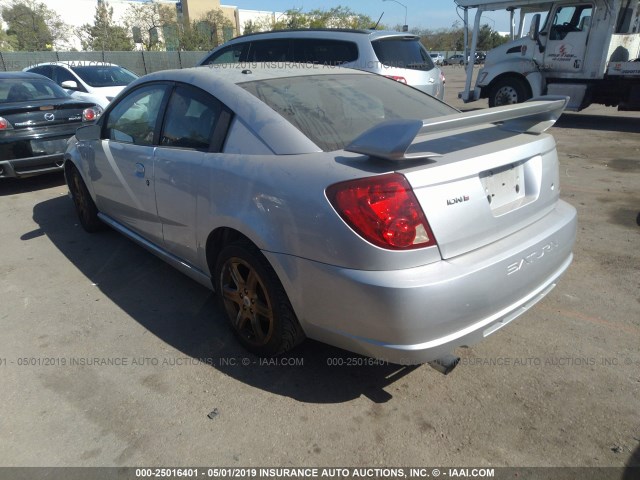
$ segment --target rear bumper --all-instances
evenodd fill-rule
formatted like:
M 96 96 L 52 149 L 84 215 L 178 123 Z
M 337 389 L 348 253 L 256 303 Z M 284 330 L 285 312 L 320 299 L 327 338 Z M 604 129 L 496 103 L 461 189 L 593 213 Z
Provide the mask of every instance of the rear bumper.
M 63 153 L 19 159 L 0 161 L 0 178 L 7 178 L 16 177 L 20 178 L 25 177 L 54 172 L 62 171 L 64 162 Z
M 63 158 L 67 140 L 74 135 L 77 125 L 69 126 L 53 127 L 4 132 L 0 139 L 0 178 L 15 177 L 25 177 L 58 171 L 62 171 Z
M 400 364 L 424 363 L 441 357 L 457 347 L 476 343 L 524 313 L 553 289 L 557 280 L 572 262 L 576 228 L 576 213 L 574 208 L 560 201 L 554 210 L 536 223 L 491 245 L 449 260 L 414 268 L 394 271 L 356 271 L 287 256 L 265 252 L 280 277 L 307 336 L 354 352 Z

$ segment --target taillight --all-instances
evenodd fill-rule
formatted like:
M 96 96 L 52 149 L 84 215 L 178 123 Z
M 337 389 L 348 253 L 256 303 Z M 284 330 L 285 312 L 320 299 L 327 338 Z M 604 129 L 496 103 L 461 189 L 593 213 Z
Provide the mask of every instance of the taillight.
M 97 120 L 101 115 L 103 111 L 100 107 L 96 105 L 95 107 L 88 108 L 84 109 L 82 113 L 82 117 L 83 121 L 88 122 Z
M 407 81 L 405 77 L 389 75 L 385 77 L 392 79 L 401 83 L 407 84 Z
M 6 130 L 13 129 L 13 127 L 9 121 L 2 117 L 0 117 L 0 130 Z
M 440 73 L 440 79 L 443 85 L 444 84 L 446 83 L 446 79 L 444 74 L 443 74 L 441 70 Z
M 335 209 L 345 222 L 366 240 L 382 248 L 398 250 L 421 248 L 436 245 L 436 241 L 425 216 L 406 178 L 399 173 L 393 173 L 334 184 L 326 190 L 327 197 Z

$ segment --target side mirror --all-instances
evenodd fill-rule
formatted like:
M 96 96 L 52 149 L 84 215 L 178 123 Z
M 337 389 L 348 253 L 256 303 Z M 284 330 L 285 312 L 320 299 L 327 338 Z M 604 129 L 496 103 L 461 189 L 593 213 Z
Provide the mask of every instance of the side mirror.
M 532 20 L 529 33 L 529 37 L 533 40 L 538 41 L 539 39 L 539 32 L 541 16 L 540 14 L 535 14 L 532 18 Z
M 62 82 L 61 85 L 62 88 L 73 90 L 78 90 L 78 85 L 76 81 L 71 80 L 67 80 Z
M 101 129 L 101 125 L 95 124 L 79 127 L 76 131 L 75 136 L 78 141 L 91 141 L 100 139 Z

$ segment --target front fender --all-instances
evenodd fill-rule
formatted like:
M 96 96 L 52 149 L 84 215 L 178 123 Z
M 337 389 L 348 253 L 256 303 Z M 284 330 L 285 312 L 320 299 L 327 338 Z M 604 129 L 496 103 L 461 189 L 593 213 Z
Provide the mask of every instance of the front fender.
M 476 84 L 476 88 L 480 88 L 484 91 L 498 78 L 506 74 L 513 75 L 517 75 L 525 78 L 535 73 L 539 74 L 538 68 L 532 60 L 523 58 L 512 58 L 498 63 L 483 67 L 478 74 Z
M 91 176 L 89 174 L 87 163 L 83 158 L 83 152 L 92 154 L 94 151 L 83 142 L 78 141 L 74 135 L 68 140 L 67 147 L 64 156 L 64 170 L 65 180 L 68 185 L 68 169 L 71 164 L 75 166 L 79 172 L 92 198 L 95 203 L 95 194 L 93 184 L 90 180 Z

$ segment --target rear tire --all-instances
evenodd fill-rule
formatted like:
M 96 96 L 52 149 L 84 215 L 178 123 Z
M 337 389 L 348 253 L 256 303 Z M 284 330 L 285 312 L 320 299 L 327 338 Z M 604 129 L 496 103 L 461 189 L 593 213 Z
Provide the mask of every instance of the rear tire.
M 71 194 L 80 223 L 84 230 L 90 233 L 96 232 L 105 228 L 105 226 L 98 217 L 98 210 L 78 170 L 72 163 L 66 173 L 66 177 L 69 190 Z
M 214 271 L 214 281 L 217 297 L 239 342 L 249 351 L 259 356 L 270 357 L 278 355 L 290 350 L 303 341 L 305 337 L 286 294 L 274 270 L 258 249 L 248 241 L 238 241 L 225 246 L 219 254 Z
M 521 103 L 531 98 L 528 87 L 523 79 L 511 76 L 500 79 L 491 87 L 489 94 L 489 107 L 493 107 L 514 104 Z

